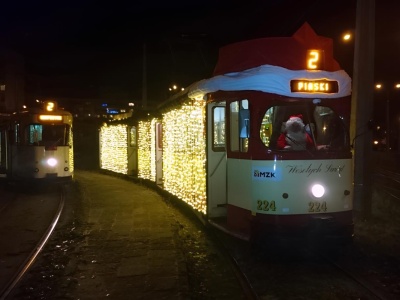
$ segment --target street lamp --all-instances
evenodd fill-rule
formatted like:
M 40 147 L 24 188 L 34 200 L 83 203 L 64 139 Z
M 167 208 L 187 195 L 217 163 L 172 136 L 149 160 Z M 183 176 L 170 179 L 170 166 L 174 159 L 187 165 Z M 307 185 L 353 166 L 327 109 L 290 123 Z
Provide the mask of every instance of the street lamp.
M 342 36 L 343 41 L 347 42 L 351 40 L 353 37 L 352 33 L 348 32 L 345 32 Z
M 392 90 L 385 89 L 385 87 L 383 84 L 379 83 L 378 82 L 375 86 L 376 89 L 379 90 L 383 90 L 385 91 L 386 103 L 386 150 L 389 151 L 390 151 L 391 147 L 390 148 L 391 136 L 391 131 L 390 112 L 390 101 L 389 92 Z M 395 91 L 400 89 L 400 83 L 395 83 L 394 86 Z
M 170 88 L 169 86 L 169 91 L 171 92 L 175 92 L 179 90 L 178 86 L 176 84 L 172 85 Z M 182 91 L 185 89 L 182 87 L 181 86 L 180 91 Z

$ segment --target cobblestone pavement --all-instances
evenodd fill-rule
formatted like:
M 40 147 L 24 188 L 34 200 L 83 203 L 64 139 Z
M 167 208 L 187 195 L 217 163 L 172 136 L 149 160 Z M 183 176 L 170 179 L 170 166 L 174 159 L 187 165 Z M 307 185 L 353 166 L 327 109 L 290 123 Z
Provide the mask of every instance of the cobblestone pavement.
M 205 229 L 197 219 L 188 217 L 154 190 L 120 177 L 104 175 L 97 172 L 77 171 L 67 197 L 68 202 L 57 232 L 37 262 L 10 299 L 78 299 L 82 300 L 105 299 L 244 299 L 242 290 L 227 259 L 207 234 Z

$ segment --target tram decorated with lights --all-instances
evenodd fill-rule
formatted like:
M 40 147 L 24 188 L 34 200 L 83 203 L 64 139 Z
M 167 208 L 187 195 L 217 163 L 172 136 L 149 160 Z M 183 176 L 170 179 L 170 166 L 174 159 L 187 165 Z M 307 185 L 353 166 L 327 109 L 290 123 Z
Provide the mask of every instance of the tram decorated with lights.
M 41 107 L 34 107 L 6 115 L 2 115 L 0 126 L 0 177 L 7 180 L 18 181 L 29 181 L 34 180 L 60 182 L 67 182 L 72 179 L 74 170 L 72 126 L 73 122 L 73 118 L 70 112 L 58 108 L 57 102 L 53 101 L 44 101 Z
M 292 37 L 267 38 L 251 40 L 228 45 L 220 49 L 219 58 L 212 77 L 194 83 L 159 106 L 156 113 L 135 123 L 107 124 L 100 129 L 100 168 L 134 176 L 150 181 L 188 204 L 208 223 L 235 236 L 245 239 L 265 237 L 274 238 L 295 237 L 307 239 L 311 237 L 351 240 L 353 235 L 353 196 L 352 157 L 349 134 L 351 99 L 351 79 L 334 58 L 332 40 L 318 35 L 306 22 Z

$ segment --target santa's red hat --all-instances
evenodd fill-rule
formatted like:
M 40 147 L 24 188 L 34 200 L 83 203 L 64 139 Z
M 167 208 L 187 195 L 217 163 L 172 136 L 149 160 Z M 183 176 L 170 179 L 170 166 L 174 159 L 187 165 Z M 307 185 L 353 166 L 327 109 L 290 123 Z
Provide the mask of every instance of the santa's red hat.
M 289 119 L 293 119 L 294 118 L 303 120 L 303 115 L 301 114 L 297 114 L 299 115 L 291 115 L 289 118 Z

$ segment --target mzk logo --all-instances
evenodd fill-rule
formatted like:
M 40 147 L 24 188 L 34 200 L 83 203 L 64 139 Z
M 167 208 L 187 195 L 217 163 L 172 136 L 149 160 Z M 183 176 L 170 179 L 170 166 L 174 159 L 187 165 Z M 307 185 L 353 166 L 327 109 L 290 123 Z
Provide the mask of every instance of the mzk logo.
M 276 181 L 281 181 L 282 179 L 282 172 L 279 168 L 275 169 L 276 168 L 271 167 L 253 166 L 252 171 L 252 180 L 257 181 L 264 181 L 266 182 L 271 181 L 275 182 Z
M 258 170 L 254 170 L 253 176 L 255 177 L 262 178 L 276 178 L 276 174 L 275 172 L 271 172 L 267 171 L 266 172 L 262 172 Z

